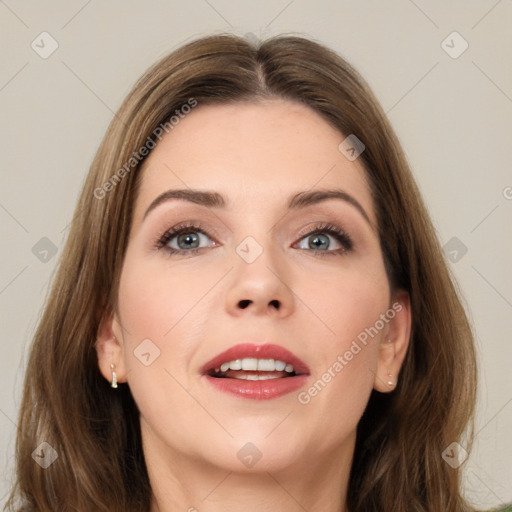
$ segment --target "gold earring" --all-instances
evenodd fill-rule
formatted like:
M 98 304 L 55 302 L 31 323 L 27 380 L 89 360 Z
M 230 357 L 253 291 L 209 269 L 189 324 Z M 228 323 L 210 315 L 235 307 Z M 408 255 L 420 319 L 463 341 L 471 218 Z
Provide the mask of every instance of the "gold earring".
M 115 366 L 112 362 L 110 365 L 112 374 L 112 379 L 111 386 L 112 388 L 116 388 L 118 387 L 117 380 L 117 376 L 115 370 Z

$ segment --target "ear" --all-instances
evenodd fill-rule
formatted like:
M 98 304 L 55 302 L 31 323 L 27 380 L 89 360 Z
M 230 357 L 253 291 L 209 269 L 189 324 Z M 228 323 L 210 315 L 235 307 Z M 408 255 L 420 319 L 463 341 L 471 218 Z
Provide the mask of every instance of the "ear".
M 389 316 L 391 315 L 391 310 L 395 313 L 388 323 L 387 335 L 381 341 L 374 384 L 374 389 L 381 392 L 390 392 L 394 390 L 397 384 L 399 373 L 409 345 L 412 319 L 411 312 L 410 299 L 408 294 L 405 290 L 400 290 L 395 293 L 390 305 Z
M 118 382 L 126 382 L 126 368 L 124 356 L 124 349 L 122 337 L 122 332 L 120 324 L 116 319 L 116 313 L 112 312 L 105 315 L 100 324 L 95 344 L 98 360 L 98 364 L 100 371 L 106 380 L 112 382 L 112 371 L 116 372 Z M 110 366 L 114 364 L 114 369 Z

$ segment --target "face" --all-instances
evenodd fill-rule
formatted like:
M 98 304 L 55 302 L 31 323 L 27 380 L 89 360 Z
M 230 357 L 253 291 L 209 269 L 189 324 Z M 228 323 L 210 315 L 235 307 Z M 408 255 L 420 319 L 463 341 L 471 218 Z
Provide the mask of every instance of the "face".
M 378 238 L 374 207 L 360 159 L 350 161 L 337 148 L 345 138 L 310 108 L 281 99 L 262 103 L 196 107 L 155 148 L 144 164 L 141 185 L 134 207 L 133 223 L 120 280 L 118 310 L 103 326 L 98 343 L 99 364 L 105 377 L 110 380 L 110 362 L 116 363 L 118 380 L 128 385 L 139 408 L 146 457 L 164 460 L 194 460 L 231 471 L 284 471 L 333 460 L 333 454 L 348 460 L 354 444 L 356 428 L 373 388 L 383 392 L 392 390 L 406 349 L 410 321 L 406 296 L 391 293 Z M 251 469 L 249 457 L 262 457 Z M 288 367 L 264 359 L 282 360 Z

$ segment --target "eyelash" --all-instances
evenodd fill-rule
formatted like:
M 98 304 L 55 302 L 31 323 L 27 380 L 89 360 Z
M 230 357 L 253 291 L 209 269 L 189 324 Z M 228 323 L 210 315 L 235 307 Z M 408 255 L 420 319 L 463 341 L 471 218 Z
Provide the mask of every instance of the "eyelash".
M 299 241 L 306 237 L 318 234 L 327 234 L 333 236 L 343 247 L 342 249 L 322 251 L 317 251 L 310 249 L 301 249 L 313 253 L 314 256 L 322 257 L 331 256 L 340 256 L 351 251 L 354 245 L 349 235 L 337 226 L 331 223 L 319 223 L 309 229 L 305 232 L 299 234 Z M 182 233 L 197 232 L 211 238 L 208 234 L 208 230 L 202 227 L 199 222 L 195 223 L 192 222 L 188 223 L 182 223 L 166 231 L 156 242 L 156 248 L 160 250 L 163 249 L 172 255 L 179 254 L 195 255 L 205 247 L 187 249 L 189 250 L 180 250 L 172 248 L 167 245 L 171 240 Z

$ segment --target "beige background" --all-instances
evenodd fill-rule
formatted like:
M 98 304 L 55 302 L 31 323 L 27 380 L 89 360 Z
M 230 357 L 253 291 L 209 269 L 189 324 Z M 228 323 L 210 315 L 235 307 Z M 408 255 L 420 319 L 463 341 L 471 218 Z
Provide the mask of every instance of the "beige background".
M 512 501 L 512 325 L 511 221 L 512 215 L 512 178 L 510 156 L 512 129 L 512 0 L 429 2 L 423 0 L 369 1 L 271 0 L 255 2 L 225 0 L 165 1 L 49 1 L 45 2 L 0 0 L 0 35 L 1 51 L 0 90 L 2 165 L 0 200 L 1 237 L 3 246 L 0 274 L 0 296 L 2 315 L 2 353 L 0 365 L 0 503 L 4 502 L 12 470 L 15 429 L 29 341 L 37 323 L 57 258 L 40 261 L 31 248 L 46 236 L 60 251 L 82 182 L 109 121 L 134 82 L 149 65 L 184 42 L 209 33 L 226 31 L 263 37 L 285 32 L 310 36 L 332 47 L 355 65 L 372 86 L 399 135 L 427 203 L 443 245 L 450 241 L 451 265 L 465 295 L 478 338 L 481 379 L 476 444 L 466 468 L 466 492 L 477 505 L 485 507 Z M 46 60 L 31 48 L 32 40 L 40 53 L 52 49 L 49 36 L 38 36 L 46 30 L 59 46 Z M 455 59 L 463 48 L 466 40 L 469 47 Z M 462 256 L 461 243 L 468 249 Z

